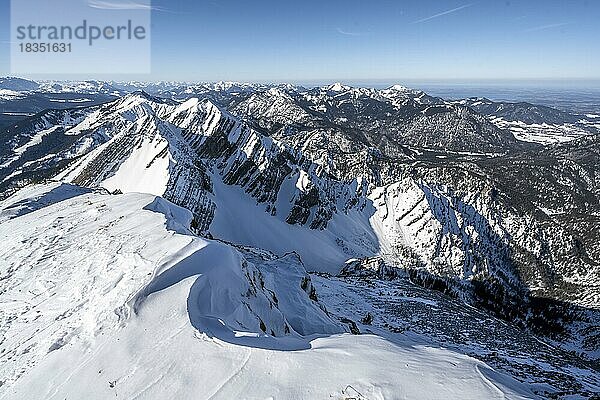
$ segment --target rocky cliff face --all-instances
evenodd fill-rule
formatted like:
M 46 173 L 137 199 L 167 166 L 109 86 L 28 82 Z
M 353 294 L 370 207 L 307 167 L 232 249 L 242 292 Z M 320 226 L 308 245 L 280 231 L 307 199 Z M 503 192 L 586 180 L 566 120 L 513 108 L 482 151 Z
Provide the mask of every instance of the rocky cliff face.
M 102 187 L 114 193 L 141 192 L 156 194 L 193 212 L 192 228 L 197 232 L 241 244 L 264 248 L 279 254 L 296 250 L 309 270 L 338 273 L 349 259 L 377 258 L 391 268 L 399 268 L 416 282 L 451 294 L 597 357 L 600 296 L 599 198 L 598 138 L 588 137 L 560 145 L 533 148 L 518 142 L 510 132 L 499 129 L 471 108 L 398 87 L 382 91 L 334 86 L 309 90 L 286 87 L 224 93 L 232 113 L 210 100 L 189 99 L 182 103 L 138 92 L 102 106 L 73 110 L 44 112 L 5 131 L 2 158 L 2 183 L 5 193 L 28 182 L 51 178 L 89 187 Z
M 288 90 L 272 89 L 255 93 L 232 106 L 232 112 L 275 135 L 288 135 L 298 131 L 302 132 L 314 129 L 334 129 L 344 132 L 354 141 L 358 140 L 374 147 L 379 147 L 385 141 L 400 145 L 407 145 L 436 150 L 478 152 L 503 152 L 520 146 L 511 133 L 498 128 L 484 117 L 464 105 L 447 103 L 442 100 L 428 96 L 421 92 L 398 87 L 381 90 L 348 87 L 341 85 L 307 90 Z

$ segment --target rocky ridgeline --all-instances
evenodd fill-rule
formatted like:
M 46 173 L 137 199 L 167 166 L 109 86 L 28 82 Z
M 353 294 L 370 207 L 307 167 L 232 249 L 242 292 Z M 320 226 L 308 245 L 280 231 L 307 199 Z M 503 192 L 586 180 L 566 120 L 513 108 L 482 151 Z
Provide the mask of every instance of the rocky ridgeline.
M 328 232 L 336 225 L 336 244 L 349 259 L 369 257 L 366 268 L 380 278 L 394 278 L 400 269 L 419 284 L 444 291 L 597 357 L 600 296 L 600 249 L 597 242 L 600 213 L 597 137 L 587 137 L 561 145 L 544 147 L 518 142 L 510 132 L 498 128 L 468 105 L 451 104 L 417 91 L 396 87 L 383 91 L 335 86 L 306 90 L 288 87 L 252 89 L 211 89 L 205 93 L 230 107 L 231 114 L 214 100 L 188 99 L 183 103 L 138 92 L 104 105 L 75 110 L 47 111 L 6 129 L 2 146 L 2 188 L 5 195 L 28 183 L 53 178 L 91 187 L 102 186 L 113 192 L 147 191 L 188 209 L 195 215 L 191 226 L 199 233 L 212 234 L 211 225 L 220 201 L 213 188 L 217 184 L 242 187 L 245 195 L 271 216 L 309 232 Z M 345 273 L 357 273 L 364 261 L 345 266 Z M 365 229 L 365 220 L 373 231 L 368 240 L 356 233 Z M 338 230 L 340 218 L 356 223 Z M 284 240 L 295 241 L 293 230 Z M 140 182 L 152 182 L 141 188 Z

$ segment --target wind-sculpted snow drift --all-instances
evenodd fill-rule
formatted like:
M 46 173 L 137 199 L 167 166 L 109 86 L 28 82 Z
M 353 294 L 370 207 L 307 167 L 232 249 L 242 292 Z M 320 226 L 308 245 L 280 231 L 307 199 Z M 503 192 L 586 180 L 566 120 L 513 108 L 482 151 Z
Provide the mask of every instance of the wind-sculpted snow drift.
M 191 213 L 160 198 L 146 194 L 111 195 L 62 184 L 29 187 L 0 204 L 2 244 L 0 285 L 3 304 L 10 304 L 3 312 L 0 344 L 2 385 L 0 391 L 1 398 L 77 398 L 138 397 L 263 398 L 270 395 L 285 398 L 320 398 L 331 395 L 339 398 L 353 390 L 372 398 L 388 398 L 402 392 L 409 396 L 420 394 L 425 387 L 430 395 L 443 398 L 490 397 L 528 398 L 532 394 L 515 381 L 470 358 L 441 349 L 395 345 L 373 336 L 338 335 L 344 330 L 319 304 L 310 280 L 296 254 L 277 257 L 268 252 L 197 238 L 186 228 L 192 219 Z M 412 368 L 380 368 L 401 361 Z M 444 371 L 447 363 L 457 366 L 454 371 Z

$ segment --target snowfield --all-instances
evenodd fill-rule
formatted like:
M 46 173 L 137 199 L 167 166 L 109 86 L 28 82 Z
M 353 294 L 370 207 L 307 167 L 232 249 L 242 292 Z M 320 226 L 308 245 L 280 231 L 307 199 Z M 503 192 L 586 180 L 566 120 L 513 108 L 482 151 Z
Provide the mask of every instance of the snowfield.
M 498 127 L 502 129 L 509 129 L 517 139 L 524 142 L 536 143 L 545 145 L 568 142 L 591 134 L 575 124 L 530 124 L 520 121 L 508 121 L 501 117 L 490 117 L 490 121 Z M 585 120 L 583 124 L 587 123 Z
M 278 257 L 266 251 L 199 238 L 188 231 L 192 213 L 154 195 L 134 193 L 111 195 L 100 189 L 94 191 L 67 184 L 54 183 L 25 188 L 0 204 L 0 377 L 0 399 L 154 399 L 177 398 L 218 399 L 401 399 L 405 398 L 456 399 L 536 398 L 523 384 L 470 357 L 438 346 L 428 345 L 406 338 L 393 341 L 371 334 L 357 335 L 346 333 L 347 327 L 323 307 L 299 256 L 292 252 Z
M 23 96 L 20 92 L 6 89 L 0 89 L 0 100 L 4 101 L 8 101 L 16 99 L 23 97 Z

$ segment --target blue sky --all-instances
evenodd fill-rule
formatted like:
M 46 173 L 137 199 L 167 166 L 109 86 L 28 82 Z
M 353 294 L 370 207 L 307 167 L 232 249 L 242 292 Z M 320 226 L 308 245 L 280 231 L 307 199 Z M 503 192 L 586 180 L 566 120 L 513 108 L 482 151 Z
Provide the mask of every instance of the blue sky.
M 213 81 L 218 80 L 310 82 L 325 81 L 489 80 L 531 80 L 600 79 L 600 53 L 597 49 L 600 36 L 600 0 L 509 0 L 465 1 L 443 0 L 328 1 L 190 0 L 154 0 L 152 16 L 152 74 L 135 76 L 119 75 L 86 77 L 108 79 L 179 80 Z M 0 0 L 0 75 L 9 75 L 9 0 Z M 38 78 L 56 78 L 56 76 L 34 76 Z

